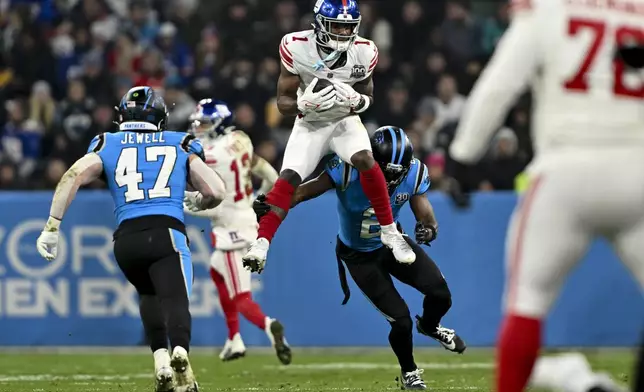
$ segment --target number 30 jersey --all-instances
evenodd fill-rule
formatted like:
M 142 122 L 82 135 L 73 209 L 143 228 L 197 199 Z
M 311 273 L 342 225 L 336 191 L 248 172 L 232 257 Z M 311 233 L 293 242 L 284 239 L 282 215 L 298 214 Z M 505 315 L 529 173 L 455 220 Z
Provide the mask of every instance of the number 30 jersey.
M 213 241 L 218 249 L 226 250 L 240 248 L 246 246 L 248 242 L 255 239 L 258 226 L 256 216 L 252 208 L 253 196 L 254 192 L 252 182 L 253 145 L 247 134 L 239 129 L 213 139 L 201 138 L 204 148 L 206 162 L 224 181 L 226 189 L 226 196 L 223 202 L 210 214 L 213 228 Z
M 489 146 L 488 142 L 520 94 L 529 86 L 533 92 L 533 134 L 537 155 L 554 152 L 564 147 L 572 148 L 644 145 L 644 73 L 627 69 L 623 62 L 616 59 L 616 49 L 619 45 L 631 42 L 641 42 L 644 38 L 644 0 L 512 0 L 512 22 L 500 41 L 493 56 L 470 95 L 450 152 L 453 158 L 463 162 L 474 162 L 483 155 Z
M 339 239 L 350 248 L 357 251 L 366 252 L 374 250 L 383 246 L 380 237 L 380 227 L 369 201 L 362 189 L 359 179 L 359 173 L 356 169 L 342 161 L 336 156 L 326 165 L 326 172 L 331 178 L 334 183 L 338 200 L 337 209 L 340 226 L 339 231 Z M 427 166 L 416 159 L 413 159 L 408 173 L 401 183 L 390 196 L 390 199 L 394 220 L 397 221 L 401 208 L 409 201 L 412 196 L 426 193 L 429 189 L 430 183 Z
M 187 182 L 189 159 L 190 153 L 203 157 L 203 148 L 200 142 L 191 135 L 184 132 L 167 131 L 144 133 L 124 131 L 113 133 L 104 133 L 95 137 L 90 144 L 88 151 L 98 154 L 103 163 L 105 178 L 114 201 L 117 225 L 121 224 L 124 220 L 152 215 L 166 215 L 184 222 L 183 201 Z

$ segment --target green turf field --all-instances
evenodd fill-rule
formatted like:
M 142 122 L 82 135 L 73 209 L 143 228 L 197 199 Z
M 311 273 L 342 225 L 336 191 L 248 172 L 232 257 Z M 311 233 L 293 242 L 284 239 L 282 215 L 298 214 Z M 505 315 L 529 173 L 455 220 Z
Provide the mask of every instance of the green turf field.
M 218 351 L 201 349 L 192 353 L 192 362 L 202 391 L 373 391 L 398 390 L 395 379 L 399 372 L 393 355 L 385 350 L 356 349 L 346 350 L 295 350 L 293 364 L 287 367 L 280 365 L 275 357 L 266 351 L 249 351 L 246 358 L 227 363 L 220 362 L 216 355 Z M 152 391 L 153 364 L 151 356 L 145 351 L 125 352 L 107 351 L 101 354 L 100 348 L 82 353 L 69 352 L 57 353 L 40 353 L 2 350 L 0 357 L 0 392 L 107 391 Z M 417 350 L 416 359 L 420 367 L 425 369 L 424 376 L 430 391 L 452 391 L 457 390 L 490 391 L 493 358 L 491 350 L 471 349 L 461 356 L 436 349 Z M 586 352 L 594 368 L 609 372 L 617 379 L 629 384 L 633 365 L 633 354 L 627 350 L 603 350 Z

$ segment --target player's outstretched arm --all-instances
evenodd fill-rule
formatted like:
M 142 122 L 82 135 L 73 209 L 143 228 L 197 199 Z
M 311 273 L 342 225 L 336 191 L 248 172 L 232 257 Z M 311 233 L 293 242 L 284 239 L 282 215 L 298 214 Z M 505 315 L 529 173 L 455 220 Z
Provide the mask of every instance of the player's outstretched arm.
M 277 87 L 277 105 L 280 113 L 285 116 L 296 116 L 298 113 L 297 92 L 300 85 L 300 80 L 299 76 L 289 72 L 283 64 L 282 65 Z
M 450 154 L 453 159 L 462 163 L 476 163 L 487 150 L 490 140 L 498 129 L 513 104 L 536 74 L 543 56 L 539 39 L 542 29 L 538 22 L 536 10 L 526 9 L 515 14 L 512 23 L 499 42 L 492 58 L 481 75 L 468 99 L 467 104 L 461 119 L 453 142 L 450 148 Z
M 56 258 L 57 251 L 59 227 L 65 213 L 75 196 L 80 186 L 87 184 L 99 178 L 103 171 L 103 164 L 101 159 L 97 154 L 92 152 L 87 154 L 74 163 L 66 172 L 62 177 L 56 188 L 50 210 L 50 215 L 43 230 L 37 240 L 36 247 L 41 256 L 50 261 Z
M 272 188 L 274 184 L 278 179 L 279 175 L 275 169 L 264 159 L 255 154 L 254 153 L 251 165 L 251 170 L 252 174 L 262 179 L 262 182 L 258 193 L 267 193 Z
M 317 177 L 299 186 L 296 191 L 291 204 L 291 208 L 302 202 L 315 198 L 334 188 L 334 183 L 328 172 L 323 172 Z
M 214 208 L 224 200 L 225 196 L 225 184 L 216 172 L 206 165 L 204 161 L 192 153 L 189 159 L 189 182 L 199 193 L 194 200 L 194 204 L 197 209 L 202 210 L 210 209 Z
M 428 244 L 435 239 L 437 235 L 438 225 L 433 208 L 428 199 L 426 194 L 418 194 L 411 197 L 410 202 L 410 206 L 417 222 L 415 229 L 415 236 L 418 243 Z
M 79 188 L 99 178 L 103 170 L 103 164 L 101 158 L 95 153 L 88 153 L 73 164 L 62 177 L 56 188 L 50 210 L 50 217 L 59 222 L 63 219 L 64 214 L 74 198 Z

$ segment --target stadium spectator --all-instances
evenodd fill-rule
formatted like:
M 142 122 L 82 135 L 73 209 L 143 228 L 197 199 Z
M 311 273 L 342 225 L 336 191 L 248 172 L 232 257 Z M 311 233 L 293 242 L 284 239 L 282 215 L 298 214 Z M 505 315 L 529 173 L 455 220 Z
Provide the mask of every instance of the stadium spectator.
M 256 146 L 257 153 L 279 167 L 282 153 L 293 123 L 293 118 L 283 118 L 276 109 L 275 93 L 280 64 L 277 47 L 284 33 L 311 26 L 311 5 L 309 1 L 281 0 L 210 2 L 195 0 L 84 0 L 53 2 L 45 8 L 26 2 L 11 2 L 5 10 L 0 41 L 0 96 L 7 104 L 0 111 L 0 149 L 6 174 L 1 187 L 34 188 L 48 186 L 42 179 L 51 160 L 61 159 L 67 166 L 85 152 L 89 140 L 97 133 L 113 130 L 113 106 L 132 85 L 149 85 L 168 95 L 171 127 L 188 127 L 186 111 L 198 99 L 214 96 L 229 102 L 236 110 L 237 122 L 248 132 Z M 435 163 L 435 189 L 440 190 L 441 176 L 450 169 L 450 157 L 446 154 L 441 165 L 436 151 L 447 151 L 465 99 L 508 22 L 507 7 L 499 0 L 487 16 L 467 0 L 448 0 L 389 2 L 362 0 L 361 34 L 379 45 L 379 61 L 375 73 L 375 105 L 363 115 L 368 131 L 387 124 L 406 127 L 416 146 L 415 156 Z M 509 117 L 507 125 L 516 135 L 516 159 L 519 167 L 530 159 L 532 150 L 529 134 L 529 100 L 525 100 Z M 512 181 L 511 170 L 490 182 L 507 184 Z M 13 177 L 7 165 L 15 165 Z M 478 170 L 484 172 L 484 162 Z

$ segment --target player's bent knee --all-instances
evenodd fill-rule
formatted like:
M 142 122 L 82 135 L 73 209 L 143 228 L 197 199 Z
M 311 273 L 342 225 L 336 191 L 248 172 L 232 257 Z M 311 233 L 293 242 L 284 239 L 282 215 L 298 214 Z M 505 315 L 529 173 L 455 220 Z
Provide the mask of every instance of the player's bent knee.
M 413 329 L 413 322 L 410 315 L 408 313 L 406 316 L 402 317 L 395 318 L 394 321 L 390 322 L 392 330 L 398 333 L 411 334 Z
M 372 152 L 368 150 L 363 150 L 354 154 L 351 158 L 351 163 L 357 170 L 362 171 L 366 171 L 372 168 L 375 163 Z
M 451 293 L 447 284 L 443 279 L 443 284 L 439 285 L 433 290 L 431 294 L 434 298 L 436 302 L 440 303 L 443 307 L 447 309 L 451 308 L 452 304 L 452 298 Z
M 302 182 L 302 178 L 301 177 L 298 173 L 291 169 L 285 169 L 280 173 L 279 178 L 280 178 L 286 181 L 291 185 L 294 187 L 298 187 Z

